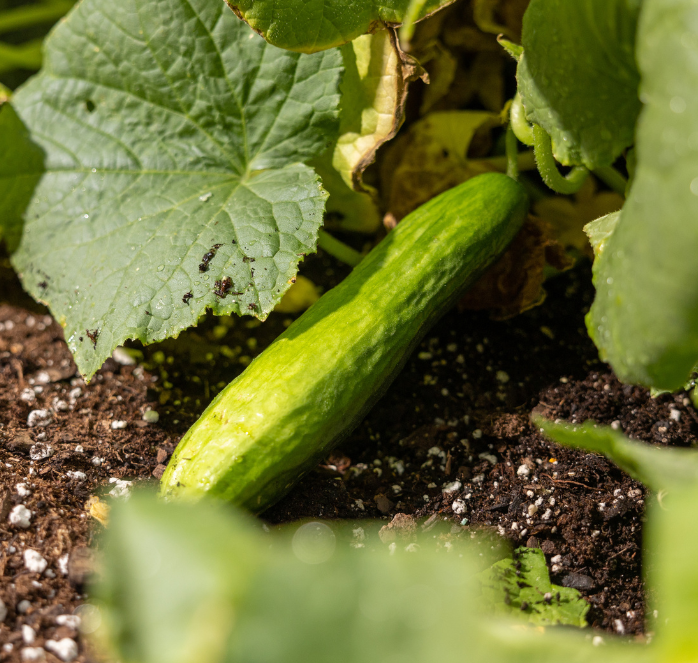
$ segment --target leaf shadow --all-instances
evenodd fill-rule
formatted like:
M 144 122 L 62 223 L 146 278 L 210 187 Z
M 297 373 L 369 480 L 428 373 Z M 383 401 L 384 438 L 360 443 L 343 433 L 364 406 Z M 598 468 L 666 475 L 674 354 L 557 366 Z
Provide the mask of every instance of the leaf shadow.
M 0 104 L 0 237 L 4 242 L 10 255 L 17 249 L 21 241 L 24 225 L 25 215 L 32 200 L 35 189 L 45 171 L 45 154 L 42 148 L 31 140 L 29 131 L 10 103 Z

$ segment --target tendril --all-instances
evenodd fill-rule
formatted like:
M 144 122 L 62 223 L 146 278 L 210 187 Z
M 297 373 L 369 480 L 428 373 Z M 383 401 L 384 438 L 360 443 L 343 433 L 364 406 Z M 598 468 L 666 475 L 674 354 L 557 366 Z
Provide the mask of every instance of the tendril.
M 588 169 L 582 166 L 575 166 L 565 177 L 559 172 L 556 161 L 553 155 L 551 138 L 543 128 L 538 125 L 533 125 L 532 131 L 534 140 L 534 152 L 537 166 L 540 174 L 546 185 L 555 192 L 565 195 L 572 194 L 579 190 L 589 174 Z

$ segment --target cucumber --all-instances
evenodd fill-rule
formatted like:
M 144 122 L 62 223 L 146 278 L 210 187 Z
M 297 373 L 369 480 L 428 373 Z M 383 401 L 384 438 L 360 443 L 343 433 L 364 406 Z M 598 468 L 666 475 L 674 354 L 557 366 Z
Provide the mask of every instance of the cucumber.
M 180 496 L 197 499 L 205 494 L 225 499 L 257 513 L 272 505 L 357 426 L 376 400 L 384 393 L 422 337 L 508 245 L 523 223 L 529 205 L 523 187 L 504 174 L 482 174 L 444 193 L 410 214 L 375 247 L 342 283 L 326 293 L 249 365 L 245 371 L 218 395 L 180 442 L 161 480 L 161 495 L 167 498 Z

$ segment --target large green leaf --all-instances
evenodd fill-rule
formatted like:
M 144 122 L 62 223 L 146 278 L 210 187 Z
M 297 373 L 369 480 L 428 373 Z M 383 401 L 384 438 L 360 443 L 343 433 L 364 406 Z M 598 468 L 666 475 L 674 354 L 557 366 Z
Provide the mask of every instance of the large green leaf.
M 13 261 L 31 295 L 46 302 L 66 328 L 66 337 L 82 373 L 89 378 L 116 346 L 131 337 L 150 343 L 170 336 L 195 323 L 207 307 L 218 313 L 253 314 L 263 319 L 281 298 L 303 254 L 314 251 L 326 196 L 314 172 L 302 163 L 322 152 L 337 135 L 338 85 L 342 67 L 339 51 L 302 56 L 272 47 L 234 17 L 223 3 L 206 0 L 82 0 L 46 42 L 44 71 L 16 93 L 11 102 L 36 143 L 46 152 L 45 173 L 27 210 L 23 238 Z M 0 191 L 0 215 L 9 213 L 5 193 L 17 184 L 8 178 Z M 232 284 L 226 297 L 214 294 L 216 281 L 230 276 Z M 220 243 L 207 271 L 200 272 L 203 255 Z M 2 132 L 0 141 L 17 141 L 11 133 Z
M 528 120 L 542 126 L 551 135 L 555 159 L 566 165 L 584 165 L 590 168 L 610 165 L 624 149 L 633 143 L 635 123 L 640 109 L 638 94 L 639 77 L 634 56 L 635 33 L 641 0 L 532 0 L 525 14 L 522 37 L 524 53 L 519 63 L 517 77 Z
M 685 383 L 698 357 L 698 187 L 698 70 L 695 65 L 698 55 L 698 6 L 689 0 L 645 0 L 638 32 L 638 56 L 642 79 L 642 96 L 645 106 L 638 124 L 636 149 L 637 167 L 630 193 L 617 225 L 595 267 L 596 300 L 588 317 L 589 330 L 604 358 L 610 362 L 620 379 L 668 390 L 679 388 Z
M 274 45 L 290 50 L 304 52 L 316 52 L 344 44 L 365 33 L 374 31 L 388 25 L 400 25 L 410 8 L 410 0 L 226 0 L 236 14 Z M 455 0 L 417 0 L 421 7 L 416 19 L 422 18 L 453 2 Z

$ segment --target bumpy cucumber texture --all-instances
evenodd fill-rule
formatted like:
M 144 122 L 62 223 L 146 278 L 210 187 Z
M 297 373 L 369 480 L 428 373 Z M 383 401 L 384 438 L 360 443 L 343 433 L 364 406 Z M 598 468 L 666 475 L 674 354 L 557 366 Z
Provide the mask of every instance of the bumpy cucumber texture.
M 409 215 L 365 258 L 343 282 L 323 296 L 219 394 L 180 442 L 161 481 L 161 495 L 197 498 L 205 494 L 222 498 L 256 512 L 262 511 L 283 496 L 298 479 L 350 433 L 393 380 L 417 343 L 475 279 L 500 255 L 518 231 L 527 212 L 527 197 L 521 186 L 503 174 L 483 174 L 444 193 Z

